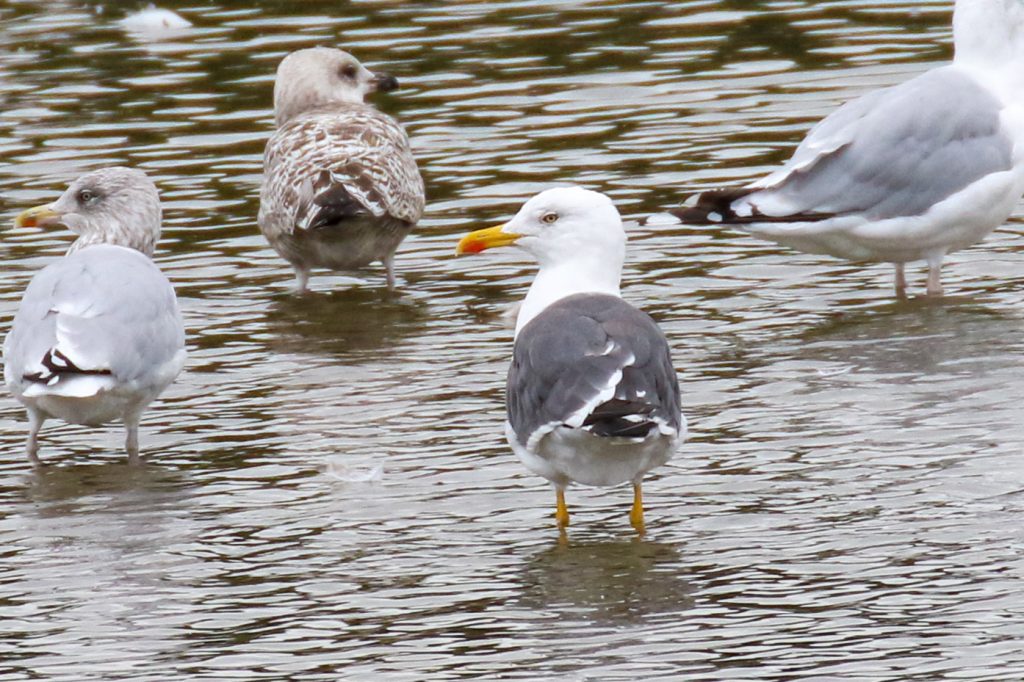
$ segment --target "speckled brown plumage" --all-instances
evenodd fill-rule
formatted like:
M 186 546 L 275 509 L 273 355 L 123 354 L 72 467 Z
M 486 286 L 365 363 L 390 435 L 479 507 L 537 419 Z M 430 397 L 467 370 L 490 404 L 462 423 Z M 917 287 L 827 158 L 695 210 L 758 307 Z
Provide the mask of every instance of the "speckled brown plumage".
M 423 184 L 405 130 L 391 117 L 362 102 L 362 97 L 390 77 L 374 76 L 343 51 L 317 47 L 291 54 L 280 66 L 275 101 L 280 126 L 267 143 L 264 156 L 264 172 L 259 219 L 260 228 L 273 248 L 294 266 L 300 289 L 304 289 L 310 269 L 320 267 L 339 270 L 358 268 L 380 259 L 387 267 L 389 287 L 393 282 L 391 259 L 396 248 L 422 216 L 425 204 Z M 346 68 L 354 70 L 351 78 L 343 75 Z

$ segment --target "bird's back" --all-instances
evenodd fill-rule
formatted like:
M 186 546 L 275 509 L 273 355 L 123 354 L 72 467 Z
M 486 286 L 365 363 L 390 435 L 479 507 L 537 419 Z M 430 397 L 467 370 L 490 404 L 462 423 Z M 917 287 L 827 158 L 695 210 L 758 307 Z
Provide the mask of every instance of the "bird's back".
M 560 425 L 584 429 L 597 436 L 640 438 L 653 430 L 678 435 L 681 429 L 680 394 L 668 344 L 663 333 L 649 316 L 616 296 L 601 294 L 576 294 L 552 304 L 523 328 L 517 337 L 507 383 L 507 404 L 509 423 L 523 446 L 539 432 Z
M 41 270 L 28 285 L 4 345 L 5 380 L 17 397 L 28 398 L 46 395 L 85 398 L 113 388 L 158 393 L 178 374 L 184 361 L 184 327 L 172 285 L 149 258 L 131 249 L 109 245 L 93 245 L 69 255 Z
M 287 122 L 268 140 L 264 157 L 264 182 L 261 193 L 260 224 L 264 232 L 319 229 L 358 216 L 389 218 L 412 225 L 422 216 L 425 203 L 423 184 L 405 131 L 393 118 L 366 104 L 350 104 L 310 111 Z

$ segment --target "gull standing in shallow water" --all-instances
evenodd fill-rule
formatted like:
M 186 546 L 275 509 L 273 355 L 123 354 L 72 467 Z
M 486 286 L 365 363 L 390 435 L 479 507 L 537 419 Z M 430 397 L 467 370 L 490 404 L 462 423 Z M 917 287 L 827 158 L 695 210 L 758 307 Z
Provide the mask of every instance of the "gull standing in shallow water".
M 79 236 L 65 256 L 36 274 L 26 290 L 4 344 L 4 373 L 7 386 L 27 410 L 30 427 L 26 450 L 29 461 L 38 466 L 38 434 L 46 418 L 57 418 L 70 423 L 96 425 L 121 418 L 126 428 L 126 448 L 131 464 L 139 464 L 138 426 L 143 410 L 177 377 L 185 362 L 184 328 L 173 287 L 150 258 L 161 230 L 161 207 L 156 187 L 142 171 L 121 167 L 110 167 L 80 176 L 54 203 L 26 210 L 17 217 L 15 226 L 24 227 L 63 224 Z
M 266 144 L 258 223 L 269 243 L 295 270 L 299 292 L 306 289 L 311 268 L 355 269 L 380 259 L 386 268 L 388 288 L 394 288 L 393 256 L 396 248 L 421 218 L 425 204 L 424 187 L 404 129 L 392 118 L 363 102 L 366 95 L 376 91 L 388 92 L 399 87 L 396 79 L 388 75 L 371 73 L 351 55 L 339 49 L 320 47 L 300 50 L 288 55 L 278 67 L 274 92 L 274 106 L 277 129 Z
M 563 528 L 570 522 L 563 492 L 571 481 L 592 486 L 610 486 L 632 481 L 635 496 L 629 519 L 639 533 L 644 530 L 641 482 L 645 473 L 669 460 L 686 434 L 686 423 L 680 411 L 679 387 L 665 336 L 650 317 L 622 300 L 618 291 L 627 242 L 620 217 L 608 196 L 576 187 L 550 189 L 530 199 L 509 223 L 467 234 L 458 244 L 457 254 L 476 253 L 488 248 L 515 244 L 538 260 L 540 268 L 518 313 L 512 363 L 508 374 L 506 437 L 516 455 L 529 469 L 552 482 L 556 488 L 558 525 Z
M 895 266 L 896 295 L 905 297 L 904 263 L 923 260 L 929 265 L 927 294 L 941 296 L 940 267 L 945 254 L 972 245 L 1007 220 L 1024 191 L 1024 0 L 956 0 L 953 20 L 955 53 L 953 64 L 936 68 L 899 85 L 873 92 L 847 103 L 817 124 L 783 167 L 749 186 L 703 192 L 692 206 L 670 211 L 686 223 L 735 225 L 753 234 L 808 253 L 825 254 L 857 261 L 892 262 Z

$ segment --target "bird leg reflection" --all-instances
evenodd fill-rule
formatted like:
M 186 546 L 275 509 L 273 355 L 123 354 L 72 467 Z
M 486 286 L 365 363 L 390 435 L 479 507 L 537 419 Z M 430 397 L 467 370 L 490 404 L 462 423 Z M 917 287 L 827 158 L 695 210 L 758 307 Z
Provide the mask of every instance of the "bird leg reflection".
M 941 266 L 941 259 L 934 261 L 929 261 L 929 270 L 927 284 L 927 296 L 940 297 L 943 295 L 943 288 L 940 280 Z

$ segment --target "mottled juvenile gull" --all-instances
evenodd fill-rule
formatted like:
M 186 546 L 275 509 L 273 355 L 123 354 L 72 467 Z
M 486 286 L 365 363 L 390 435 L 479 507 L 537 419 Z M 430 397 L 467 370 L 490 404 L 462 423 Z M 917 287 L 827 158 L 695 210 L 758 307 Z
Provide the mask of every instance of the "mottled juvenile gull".
M 394 287 L 393 256 L 396 248 L 422 216 L 425 204 L 424 187 L 404 129 L 394 119 L 363 102 L 369 92 L 396 90 L 398 83 L 392 76 L 371 73 L 348 53 L 338 49 L 320 47 L 296 51 L 282 60 L 276 75 L 274 103 L 277 130 L 266 144 L 259 221 L 260 228 L 272 247 L 295 268 L 299 291 L 305 290 L 311 268 L 319 267 L 340 270 L 359 268 L 379 259 L 386 267 L 388 288 Z
M 905 296 L 904 263 L 925 260 L 929 267 L 927 294 L 941 296 L 940 267 L 945 254 L 974 244 L 1005 221 L 1024 192 L 1024 0 L 957 0 L 954 15 L 954 63 L 936 68 L 899 85 L 873 92 L 846 104 L 815 125 L 783 168 L 748 186 L 703 192 L 693 206 L 671 211 L 686 223 L 735 225 L 756 235 L 802 251 L 854 260 L 895 263 L 897 296 Z
M 38 434 L 46 418 L 57 418 L 70 423 L 96 425 L 121 418 L 126 428 L 126 448 L 131 464 L 139 463 L 138 425 L 143 411 L 177 376 L 185 362 L 184 329 L 173 287 L 150 258 L 161 230 L 161 207 L 156 187 L 142 171 L 121 167 L 111 167 L 80 176 L 54 203 L 26 210 L 17 217 L 15 226 L 64 225 L 79 235 L 64 257 L 35 274 L 26 291 L 4 344 L 4 373 L 7 386 L 27 409 L 30 426 L 26 454 L 38 466 Z
M 686 434 L 686 423 L 680 411 L 679 387 L 665 336 L 649 316 L 622 300 L 619 290 L 626 238 L 618 212 L 607 196 L 577 187 L 550 189 L 530 199 L 509 223 L 467 234 L 459 243 L 456 253 L 477 253 L 487 248 L 514 244 L 538 259 L 540 268 L 518 314 L 512 364 L 508 375 L 506 436 L 514 452 L 529 469 L 552 482 L 556 488 L 558 525 L 563 528 L 570 522 L 563 491 L 571 481 L 592 486 L 610 486 L 629 481 L 634 485 L 634 500 L 630 516 L 634 528 L 643 533 L 642 478 L 650 470 L 668 461 Z

